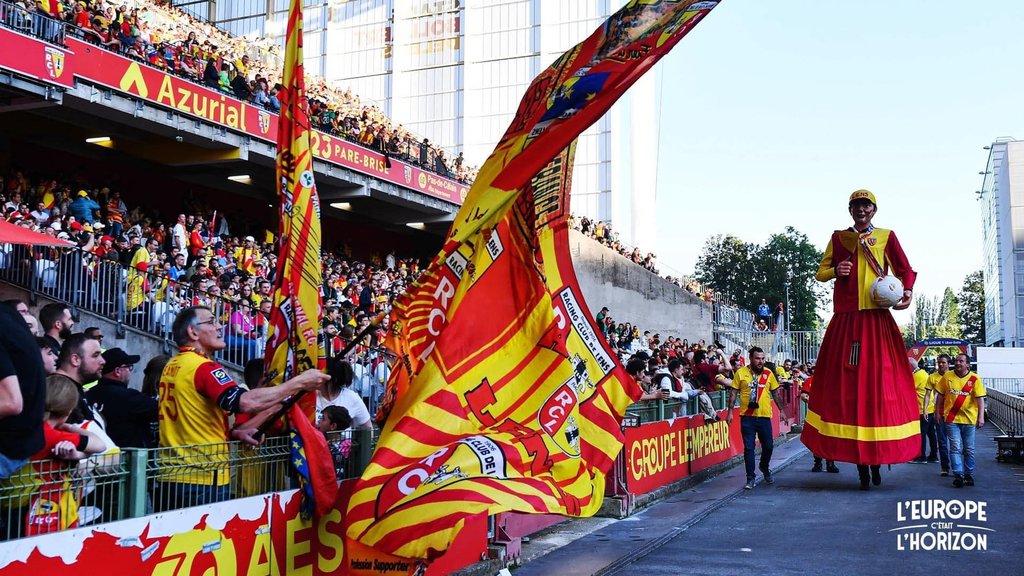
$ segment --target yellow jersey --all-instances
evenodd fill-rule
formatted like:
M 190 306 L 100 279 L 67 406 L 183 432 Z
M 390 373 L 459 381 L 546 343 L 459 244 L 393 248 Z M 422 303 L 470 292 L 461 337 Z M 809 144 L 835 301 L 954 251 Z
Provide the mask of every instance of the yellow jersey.
M 978 406 L 977 399 L 986 397 L 986 390 L 981 379 L 973 372 L 969 372 L 962 377 L 958 377 L 953 371 L 947 371 L 944 377 L 940 379 L 935 389 L 937 393 L 943 395 L 943 422 L 948 422 L 960 424 L 976 424 L 978 420 Z
M 773 413 L 771 393 L 779 387 L 779 383 L 772 371 L 765 367 L 756 377 L 749 366 L 745 366 L 736 370 L 731 386 L 734 389 L 738 390 L 740 403 L 739 411 L 741 416 L 766 417 L 771 417 Z M 756 402 L 756 409 L 748 407 L 751 401 Z
M 932 389 L 930 385 L 930 378 L 926 371 L 922 369 L 917 369 L 913 374 L 914 381 L 917 394 L 918 404 L 920 413 L 926 415 L 934 412 L 935 401 L 935 396 L 933 393 L 928 399 L 928 406 L 923 405 L 928 391 Z
M 182 348 L 179 354 L 169 361 L 162 372 L 158 391 L 160 448 L 158 459 L 161 472 L 157 479 L 161 481 L 206 485 L 223 485 L 229 482 L 228 465 L 228 415 L 217 403 L 223 393 L 238 385 L 221 365 L 190 348 Z

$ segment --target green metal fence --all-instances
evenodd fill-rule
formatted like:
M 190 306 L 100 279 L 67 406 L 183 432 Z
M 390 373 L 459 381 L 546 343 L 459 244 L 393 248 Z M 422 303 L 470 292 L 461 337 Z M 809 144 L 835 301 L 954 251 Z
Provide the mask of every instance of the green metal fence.
M 696 398 L 691 398 L 684 402 L 680 400 L 665 400 L 645 401 L 631 405 L 627 408 L 626 413 L 639 416 L 639 424 L 667 419 L 679 414 L 693 415 L 700 413 Z M 717 391 L 709 394 L 716 411 L 724 409 L 727 402 L 727 391 Z M 685 410 L 681 412 L 680 407 L 685 404 Z
M 101 455 L 77 462 L 58 460 L 35 461 L 0 483 L 0 541 L 70 528 L 144 516 L 151 513 L 297 488 L 289 460 L 291 455 L 288 436 L 269 437 L 261 446 L 255 448 L 236 442 L 151 449 L 125 449 L 119 455 Z M 368 464 L 377 440 L 378 430 L 331 432 L 327 436 L 339 480 L 358 477 Z

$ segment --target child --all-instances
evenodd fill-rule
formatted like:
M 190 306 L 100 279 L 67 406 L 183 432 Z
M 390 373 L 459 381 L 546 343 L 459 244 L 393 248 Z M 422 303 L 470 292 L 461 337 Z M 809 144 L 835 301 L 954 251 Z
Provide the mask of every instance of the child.
M 33 500 L 26 519 L 26 535 L 47 533 L 77 526 L 78 521 L 78 490 L 72 487 L 72 480 L 68 465 L 55 460 L 77 461 L 106 449 L 104 442 L 95 434 L 65 422 L 79 402 L 79 391 L 70 380 L 62 378 L 48 381 L 43 425 L 45 446 L 31 458 L 30 465 L 40 483 L 37 494 Z
M 338 480 L 344 479 L 347 461 L 351 451 L 351 439 L 334 434 L 327 433 L 348 430 L 352 424 L 352 419 L 347 409 L 340 406 L 331 405 L 324 408 L 317 426 L 320 431 L 325 434 L 335 467 Z

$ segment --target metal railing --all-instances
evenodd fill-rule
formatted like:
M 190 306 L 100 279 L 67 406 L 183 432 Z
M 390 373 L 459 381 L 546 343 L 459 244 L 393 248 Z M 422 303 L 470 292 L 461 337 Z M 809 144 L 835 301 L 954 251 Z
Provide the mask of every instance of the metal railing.
M 986 414 L 989 420 L 1007 435 L 1014 436 L 1024 434 L 1024 398 L 1006 393 L 997 389 L 987 388 Z
M 13 475 L 0 481 L 0 541 L 53 532 L 74 527 L 119 520 L 126 517 L 126 489 L 129 475 L 123 454 L 99 454 L 78 462 L 59 460 L 44 460 L 32 461 Z
M 220 362 L 241 368 L 249 359 L 262 357 L 266 344 L 266 320 L 249 306 L 215 293 L 194 289 L 187 280 L 172 281 L 161 269 L 141 271 L 77 248 L 47 248 L 0 244 L 0 279 L 28 290 L 34 300 L 37 294 L 67 304 L 74 311 L 81 309 L 94 313 L 124 326 L 134 328 L 164 340 L 166 352 L 175 348 L 171 327 L 178 312 L 186 306 L 201 305 L 209 307 L 223 326 L 227 347 L 213 356 Z M 388 357 L 391 366 L 393 358 L 382 346 L 362 347 L 354 363 L 376 364 L 377 357 Z M 324 350 L 329 359 L 340 352 L 345 343 L 332 341 Z M 235 334 L 235 323 L 241 328 L 241 334 Z
M 983 381 L 987 390 L 998 390 L 1004 393 L 1016 396 L 1024 396 L 1024 378 L 984 378 Z
M 668 419 L 677 415 L 694 415 L 700 413 L 697 397 L 684 400 L 673 399 L 645 401 L 633 404 L 626 409 L 627 413 L 638 416 L 640 424 Z M 727 401 L 727 391 L 717 391 L 708 394 L 716 411 L 724 409 Z
M 151 449 L 125 449 L 118 455 L 98 455 L 79 462 L 56 460 L 33 461 L 9 478 L 0 481 L 0 541 L 71 528 L 145 516 L 157 512 L 292 489 L 296 487 L 290 460 L 288 436 L 269 437 L 261 446 L 254 448 L 236 442 Z M 327 434 L 339 480 L 358 477 L 367 465 L 377 440 L 377 430 L 352 430 Z
M 63 21 L 56 19 L 40 9 L 30 11 L 18 4 L 0 0 L 0 24 L 7 28 L 36 37 L 48 42 L 60 45 L 64 44 L 66 25 Z
M 716 327 L 714 333 L 715 339 L 722 343 L 726 350 L 740 349 L 744 353 L 752 347 L 757 346 L 763 349 L 771 360 L 779 362 L 789 359 L 802 363 L 811 363 L 816 362 L 821 344 L 822 333 L 814 331 L 760 331 L 748 328 L 741 330 L 727 329 Z

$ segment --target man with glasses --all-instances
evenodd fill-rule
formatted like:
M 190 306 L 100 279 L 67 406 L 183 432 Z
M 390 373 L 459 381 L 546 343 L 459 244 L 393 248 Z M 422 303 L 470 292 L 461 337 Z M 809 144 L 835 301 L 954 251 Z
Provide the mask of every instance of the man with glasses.
M 158 410 L 157 400 L 129 387 L 129 383 L 135 366 L 140 360 L 140 356 L 128 354 L 120 348 L 112 348 L 101 354 L 105 362 L 100 379 L 96 385 L 87 391 L 87 398 L 93 406 L 101 407 L 107 423 L 106 432 L 118 447 L 154 448 L 151 436 L 151 426 L 157 422 Z
M 248 390 L 238 385 L 224 367 L 211 356 L 227 347 L 222 335 L 224 328 L 209 308 L 194 305 L 179 312 L 173 324 L 172 333 L 180 352 L 164 367 L 159 384 L 159 425 L 160 448 L 157 457 L 161 471 L 157 478 L 155 505 L 157 511 L 200 505 L 226 500 L 230 495 L 227 441 L 234 439 L 256 447 L 262 439 L 256 435 L 258 425 L 277 409 L 282 401 L 298 392 L 315 390 L 330 378 L 316 369 L 308 370 L 279 385 Z M 228 429 L 228 414 L 258 414 L 243 428 Z
M 975 467 L 975 430 L 984 426 L 986 388 L 977 374 L 970 370 L 970 360 L 966 354 L 962 353 L 955 357 L 954 370 L 939 381 L 935 389 L 937 395 L 935 413 L 941 416 L 948 441 L 951 466 L 954 477 L 952 487 L 975 486 L 975 481 L 973 475 Z

